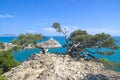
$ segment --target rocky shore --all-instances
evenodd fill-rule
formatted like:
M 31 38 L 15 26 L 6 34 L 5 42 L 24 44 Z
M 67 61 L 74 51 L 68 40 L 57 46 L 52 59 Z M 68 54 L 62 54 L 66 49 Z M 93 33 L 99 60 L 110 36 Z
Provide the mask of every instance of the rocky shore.
M 17 46 L 12 43 L 8 43 L 6 42 L 4 43 L 3 44 L 4 48 L 3 50 L 0 46 L 0 51 L 5 51 L 10 49 L 15 46 Z
M 87 61 L 86 61 L 83 59 L 78 60 L 74 59 L 67 55 L 48 54 L 35 54 L 30 57 L 29 61 L 26 61 L 24 62 L 20 65 L 16 67 L 11 69 L 12 70 L 4 74 L 8 79 L 9 80 L 120 80 L 120 73 L 107 69 L 104 66 L 101 62 Z

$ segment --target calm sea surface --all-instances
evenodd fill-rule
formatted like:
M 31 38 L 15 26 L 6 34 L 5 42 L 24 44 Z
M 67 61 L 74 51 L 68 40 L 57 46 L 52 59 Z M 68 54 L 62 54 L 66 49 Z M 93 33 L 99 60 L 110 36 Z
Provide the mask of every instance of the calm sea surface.
M 36 54 L 40 52 L 40 49 L 31 49 L 27 50 L 23 50 L 18 52 L 13 52 L 13 54 L 15 58 L 15 60 L 22 62 L 22 61 L 26 60 L 30 59 L 29 58 L 32 54 Z M 115 54 L 111 56 L 107 56 L 95 55 L 98 57 L 103 58 L 107 58 L 112 61 L 116 60 L 120 62 L 120 49 L 118 50 L 116 50 L 116 54 Z M 0 37 L 0 42 L 11 42 L 12 40 L 13 39 L 18 37 Z M 50 53 L 55 52 L 63 53 L 67 50 L 64 48 L 56 48 L 54 49 L 49 49 L 49 52 L 52 52 Z M 53 38 L 57 40 L 58 41 L 63 45 L 65 44 L 65 38 L 62 36 L 54 36 Z M 120 37 L 113 37 L 118 41 L 117 44 L 119 47 L 120 45 Z M 51 38 L 49 37 L 47 37 L 43 40 L 41 41 L 45 41 Z

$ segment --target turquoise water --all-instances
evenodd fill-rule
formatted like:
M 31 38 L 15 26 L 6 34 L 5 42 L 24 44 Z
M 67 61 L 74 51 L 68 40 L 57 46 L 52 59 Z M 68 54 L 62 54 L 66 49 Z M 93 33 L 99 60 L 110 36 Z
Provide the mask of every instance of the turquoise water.
M 18 38 L 16 37 L 0 37 L 0 42 L 11 42 L 14 38 Z
M 120 63 L 120 48 L 114 52 L 116 53 L 110 56 L 102 55 L 95 54 L 95 56 L 99 57 L 100 58 L 106 58 L 110 60 L 111 61 L 119 61 Z M 115 43 L 120 47 L 120 37 L 114 37 L 116 41 L 117 40 L 119 42 Z
M 40 49 L 30 49 L 28 50 L 24 50 L 16 52 L 13 52 L 14 57 L 16 61 L 22 62 L 29 59 L 29 58 L 32 54 L 36 54 L 40 52 Z M 56 48 L 54 49 L 50 49 L 47 51 L 52 53 L 53 52 L 65 53 L 66 49 L 67 48 Z M 12 40 L 13 39 L 18 37 L 0 37 L 0 42 L 11 42 Z M 63 36 L 59 36 L 58 38 L 58 36 L 54 36 L 53 38 L 60 42 L 60 44 L 64 45 L 65 43 L 65 38 Z M 51 37 L 47 36 L 49 37 L 47 37 L 43 40 L 41 41 L 37 41 L 39 42 L 46 41 L 50 39 Z
M 40 49 L 31 49 L 27 50 L 23 50 L 18 52 L 13 52 L 15 59 L 16 60 L 21 62 L 25 60 L 28 60 L 29 58 L 32 54 L 36 54 L 40 52 Z M 102 58 L 100 57 L 105 58 L 107 58 L 112 61 L 116 60 L 120 62 L 120 49 L 118 50 L 116 50 L 116 54 L 115 54 L 111 56 L 105 56 L 96 54 L 97 57 Z M 18 37 L 0 37 L 0 42 L 11 42 L 12 40 L 13 39 Z M 54 52 L 65 53 L 66 49 L 64 48 L 56 48 L 54 49 L 49 49 L 49 52 Z M 62 36 L 57 37 L 59 36 L 57 36 L 52 37 L 54 38 L 58 41 L 63 45 L 65 44 L 65 38 Z M 119 47 L 120 45 L 120 37 L 113 37 L 118 41 L 117 44 Z M 41 41 L 45 41 L 51 38 L 49 37 L 47 37 L 43 40 Z

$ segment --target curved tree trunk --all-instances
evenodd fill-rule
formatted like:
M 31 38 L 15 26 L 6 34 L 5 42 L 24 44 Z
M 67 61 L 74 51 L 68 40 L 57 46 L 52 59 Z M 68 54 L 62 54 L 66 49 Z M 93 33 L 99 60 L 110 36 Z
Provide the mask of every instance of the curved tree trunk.
M 42 47 L 38 47 L 36 44 L 35 47 L 41 49 L 42 50 L 42 54 L 46 54 L 46 49 Z
M 72 54 L 80 44 L 81 43 L 76 44 L 72 43 L 74 44 L 67 50 L 66 54 L 69 54 L 72 58 L 73 55 Z

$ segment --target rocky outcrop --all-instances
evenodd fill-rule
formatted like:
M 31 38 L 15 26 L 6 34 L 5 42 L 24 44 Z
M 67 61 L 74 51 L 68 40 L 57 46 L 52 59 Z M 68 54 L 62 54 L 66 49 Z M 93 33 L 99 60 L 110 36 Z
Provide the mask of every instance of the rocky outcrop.
M 12 70 L 4 74 L 8 79 L 9 80 L 120 80 L 120 73 L 110 70 L 106 69 L 102 63 L 100 62 L 86 61 L 82 59 L 78 60 L 72 58 L 67 55 L 48 54 L 36 54 L 31 56 L 29 61 L 26 61 L 24 62 L 20 65 L 16 67 L 11 69 Z
M 47 41 L 39 43 L 36 45 L 37 47 L 48 48 L 53 48 L 62 47 L 62 45 L 57 41 L 53 38 L 51 38 Z
M 23 45 L 23 49 L 32 49 L 36 47 L 31 44 L 26 45 L 28 46 Z
M 5 42 L 4 44 L 3 42 L 4 49 L 1 49 L 0 47 L 0 51 L 5 51 L 10 49 L 15 46 L 17 46 L 12 43 L 9 43 Z

